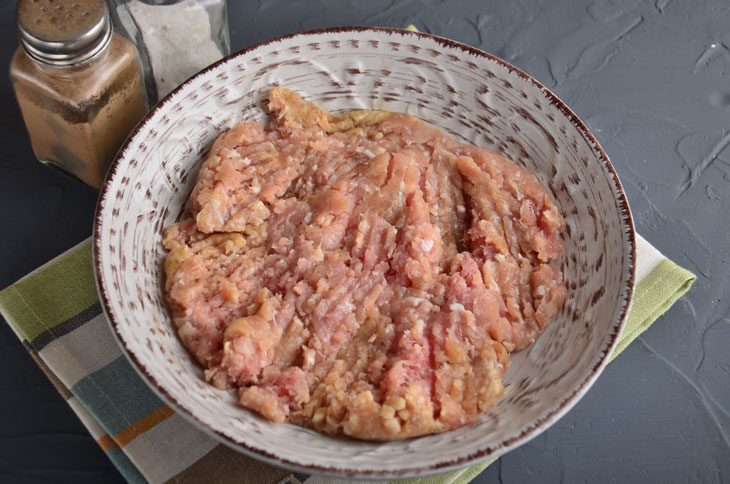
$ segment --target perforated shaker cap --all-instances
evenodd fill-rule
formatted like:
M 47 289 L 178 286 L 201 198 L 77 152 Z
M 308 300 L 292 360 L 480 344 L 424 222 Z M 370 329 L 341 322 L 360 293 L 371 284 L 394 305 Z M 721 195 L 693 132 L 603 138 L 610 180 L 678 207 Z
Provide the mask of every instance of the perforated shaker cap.
M 16 18 L 20 34 L 20 42 L 29 56 L 42 63 L 59 66 L 67 66 L 86 62 L 101 52 L 108 46 L 112 33 L 112 28 L 106 0 L 19 0 L 16 11 Z

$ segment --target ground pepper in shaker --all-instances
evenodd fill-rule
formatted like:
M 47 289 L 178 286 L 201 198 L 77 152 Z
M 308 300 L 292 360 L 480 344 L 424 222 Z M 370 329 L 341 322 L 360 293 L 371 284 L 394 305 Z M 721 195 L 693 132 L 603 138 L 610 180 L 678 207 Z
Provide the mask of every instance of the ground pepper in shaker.
M 113 32 L 109 13 L 105 0 L 19 0 L 16 12 L 21 44 L 11 61 L 10 78 L 28 131 L 35 156 L 43 163 L 59 168 L 96 188 L 100 187 L 110 163 L 121 144 L 148 109 L 139 57 L 134 46 L 122 36 Z
M 225 0 L 110 0 L 113 19 L 115 23 L 135 44 L 140 54 L 145 70 L 148 96 L 150 100 L 156 102 L 197 72 L 230 53 L 230 45 L 226 4 Z

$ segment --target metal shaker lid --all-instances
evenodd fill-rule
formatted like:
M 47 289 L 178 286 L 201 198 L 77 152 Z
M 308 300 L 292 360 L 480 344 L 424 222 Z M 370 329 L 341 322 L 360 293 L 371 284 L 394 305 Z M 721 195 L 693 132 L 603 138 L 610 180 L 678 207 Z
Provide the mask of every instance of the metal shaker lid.
M 16 11 L 16 18 L 20 35 L 20 43 L 31 58 L 46 64 L 61 66 L 68 66 L 81 63 L 90 59 L 104 50 L 111 40 L 112 28 L 106 0 L 19 0 Z

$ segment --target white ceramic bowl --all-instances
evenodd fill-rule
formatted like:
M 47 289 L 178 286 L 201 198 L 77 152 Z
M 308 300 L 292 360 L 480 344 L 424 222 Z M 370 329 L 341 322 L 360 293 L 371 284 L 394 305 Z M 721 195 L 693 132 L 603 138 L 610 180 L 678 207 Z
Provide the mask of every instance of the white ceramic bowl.
M 296 34 L 269 41 L 234 54 L 196 75 L 158 104 L 129 137 L 112 166 L 99 198 L 94 231 L 94 256 L 98 286 L 105 311 L 122 348 L 148 384 L 177 411 L 230 447 L 268 462 L 306 472 L 365 477 L 401 477 L 438 473 L 498 456 L 537 436 L 567 412 L 588 390 L 608 361 L 627 317 L 634 288 L 635 253 L 633 223 L 624 193 L 609 159 L 583 123 L 551 92 L 520 70 L 482 51 L 435 36 L 390 29 L 346 28 Z M 407 112 L 428 121 L 455 137 L 496 150 L 532 171 L 548 188 L 567 219 L 566 252 L 561 261 L 570 294 L 556 321 L 531 347 L 513 355 L 502 402 L 473 425 L 436 435 L 385 444 L 333 438 L 289 424 L 271 424 L 239 406 L 233 395 L 204 383 L 202 372 L 178 340 L 163 298 L 161 235 L 163 228 L 178 221 L 204 155 L 219 134 L 240 120 L 263 120 L 266 95 L 273 85 L 289 86 L 331 110 L 380 109 Z

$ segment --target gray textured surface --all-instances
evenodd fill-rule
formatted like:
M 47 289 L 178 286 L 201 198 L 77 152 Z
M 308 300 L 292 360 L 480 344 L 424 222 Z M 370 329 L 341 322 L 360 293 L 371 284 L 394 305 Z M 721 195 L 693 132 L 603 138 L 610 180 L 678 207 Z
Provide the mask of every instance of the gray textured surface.
M 412 22 L 421 30 L 475 45 L 519 66 L 548 86 L 586 121 L 611 158 L 625 186 L 639 231 L 666 255 L 699 275 L 692 291 L 610 365 L 585 398 L 553 428 L 488 468 L 475 482 L 730 482 L 730 306 L 729 287 L 730 155 L 730 6 L 725 0 L 687 1 L 535 1 L 491 2 L 475 0 L 369 1 L 229 1 L 233 50 L 279 35 L 310 28 L 346 25 L 404 26 Z M 0 480 L 6 482 L 112 482 L 121 478 L 4 324 L 0 326 L 0 377 L 4 394 L 0 402 Z M 0 288 L 90 235 L 95 193 L 35 163 L 6 77 L 0 77 L 0 126 L 5 144 L 0 159 Z M 0 1 L 0 58 L 7 66 L 17 40 L 12 18 L 15 2 Z

